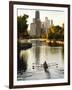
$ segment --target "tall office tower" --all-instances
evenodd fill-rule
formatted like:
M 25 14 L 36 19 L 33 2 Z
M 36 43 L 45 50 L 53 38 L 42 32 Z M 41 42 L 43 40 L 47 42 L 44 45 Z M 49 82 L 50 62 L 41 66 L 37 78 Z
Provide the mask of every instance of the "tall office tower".
M 39 39 L 41 35 L 41 24 L 39 11 L 36 11 L 35 14 L 35 18 L 36 30 L 36 35 Z
M 39 11 L 36 11 L 35 13 L 35 17 L 36 19 L 40 19 L 40 16 Z
M 33 18 L 33 23 L 35 23 L 35 18 Z
M 45 17 L 44 28 L 45 32 L 48 38 L 48 29 L 50 24 L 49 23 L 48 17 Z
M 33 36 L 40 38 L 41 34 L 41 26 L 40 15 L 39 11 L 36 11 L 35 14 L 35 18 L 33 18 L 33 21 L 30 25 L 30 35 Z
M 50 24 L 50 20 L 48 20 L 48 29 L 49 29 L 51 25 Z
M 44 26 L 45 22 L 41 22 L 41 34 L 45 35 L 43 34 L 46 34 L 46 30 Z M 41 35 L 41 36 L 42 36 L 42 35 Z
M 51 26 L 53 26 L 53 20 L 51 20 Z
M 36 34 L 36 24 L 35 23 L 31 23 L 30 26 L 30 34 L 31 36 L 35 36 Z
M 45 29 L 48 29 L 48 25 L 49 25 L 48 21 L 48 17 L 45 17 L 45 21 L 44 25 Z
M 49 21 L 48 17 L 45 17 L 44 25 L 45 29 L 51 28 L 50 27 L 50 19 Z
M 33 21 L 30 25 L 30 34 L 31 36 L 35 36 L 36 34 L 36 29 L 35 18 L 33 18 Z
M 41 29 L 45 30 L 44 29 L 44 22 L 41 22 Z

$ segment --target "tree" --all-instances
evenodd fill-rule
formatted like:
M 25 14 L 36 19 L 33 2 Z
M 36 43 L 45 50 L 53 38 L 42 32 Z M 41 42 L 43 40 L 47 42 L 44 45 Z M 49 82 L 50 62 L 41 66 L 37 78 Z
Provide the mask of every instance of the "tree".
M 53 26 L 49 28 L 48 33 L 48 39 L 51 40 L 51 39 L 54 40 L 64 40 L 64 24 L 62 27 L 58 25 L 57 26 Z
M 55 39 L 57 40 L 61 39 L 60 38 L 61 33 L 60 35 L 61 27 L 57 25 L 56 27 L 55 25 Z
M 53 25 L 52 27 L 48 29 L 48 38 L 49 40 L 54 39 L 55 30 L 54 29 L 55 27 Z
M 64 38 L 64 25 L 63 23 L 61 30 L 60 35 L 61 33 L 61 39 L 63 42 Z
M 28 28 L 27 19 L 29 16 L 25 14 L 22 16 L 18 16 L 17 19 L 17 24 L 18 34 L 18 38 L 27 36 L 28 35 L 27 28 Z

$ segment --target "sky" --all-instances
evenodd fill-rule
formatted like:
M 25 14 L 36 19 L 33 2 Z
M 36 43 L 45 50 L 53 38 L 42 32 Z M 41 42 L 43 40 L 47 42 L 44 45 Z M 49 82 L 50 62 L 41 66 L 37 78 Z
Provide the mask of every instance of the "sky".
M 31 9 L 19 8 L 17 11 L 17 16 L 23 16 L 25 14 L 29 15 L 29 18 L 27 19 L 28 23 L 27 21 L 29 31 L 30 29 L 30 23 L 34 22 L 33 21 L 33 18 L 35 18 L 35 11 L 38 10 L 40 14 L 40 18 L 41 22 L 44 22 L 45 21 L 45 17 L 48 17 L 49 20 L 53 20 L 53 24 L 56 25 L 60 25 L 61 27 L 64 22 L 64 20 L 65 14 L 64 16 L 64 11 L 56 10 L 49 10 L 45 9 L 47 10 L 39 9 Z

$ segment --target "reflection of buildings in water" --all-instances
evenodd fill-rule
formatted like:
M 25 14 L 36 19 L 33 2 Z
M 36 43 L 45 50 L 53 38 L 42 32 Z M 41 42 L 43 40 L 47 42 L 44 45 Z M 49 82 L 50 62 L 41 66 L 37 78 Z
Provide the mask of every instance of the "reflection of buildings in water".
M 46 52 L 47 50 L 46 46 L 42 45 L 40 51 L 40 63 L 42 64 L 46 61 L 47 62 L 48 61 L 47 56 L 48 58 L 48 53 Z
M 34 45 L 33 47 L 27 50 L 23 50 L 23 51 L 22 50 L 20 55 L 22 57 L 23 56 L 23 61 L 25 65 L 24 66 L 25 66 L 25 69 L 23 69 L 24 71 L 22 71 L 24 76 L 24 71 L 27 71 L 25 72 L 26 73 L 27 77 L 25 78 L 25 80 L 28 80 L 29 79 L 32 80 L 34 76 L 34 79 L 38 78 L 39 80 L 40 78 L 45 79 L 46 78 L 46 79 L 52 79 L 53 77 L 57 78 L 57 76 L 54 76 L 54 74 L 56 75 L 58 75 L 56 74 L 57 71 L 56 72 L 54 71 L 54 69 L 56 70 L 56 68 L 53 68 L 53 67 L 49 67 L 49 71 L 48 72 L 44 72 L 44 69 L 43 69 L 43 63 L 44 63 L 44 61 L 46 61 L 49 64 L 50 62 L 52 63 L 52 62 L 56 62 L 57 63 L 57 62 L 61 64 L 59 64 L 61 66 L 62 65 L 62 60 L 61 60 L 62 59 L 62 56 L 61 56 L 62 54 L 61 53 L 62 53 L 62 49 L 61 48 L 56 48 L 56 49 L 59 49 L 59 52 L 58 52 L 58 50 L 56 50 L 56 53 L 54 54 L 54 53 L 51 53 L 51 49 L 50 48 L 52 48 L 54 52 L 55 50 L 54 50 L 55 48 L 53 49 L 52 47 L 44 46 L 43 44 L 42 46 L 39 46 L 36 44 L 36 45 Z M 33 77 L 32 76 L 30 77 L 30 75 L 33 75 Z M 59 52 L 61 52 L 60 54 Z M 39 67 L 40 65 L 41 67 Z M 53 71 L 55 72 L 53 73 Z M 40 77 L 42 75 L 42 77 Z M 21 74 L 20 77 L 21 77 Z M 54 57 L 56 57 L 54 58 Z M 60 57 L 58 58 L 58 57 Z M 54 60 L 55 59 L 55 61 Z M 46 60 L 48 60 L 46 61 Z M 58 53 L 57 52 L 58 52 Z M 48 62 L 47 61 L 48 61 Z M 64 65 L 64 64 L 63 64 Z M 41 65 L 42 65 L 42 66 Z M 22 67 L 22 66 L 21 66 Z M 52 70 L 53 69 L 53 70 Z M 29 76 L 29 77 L 28 77 Z M 59 77 L 59 76 L 58 76 Z M 24 77 L 23 78 L 24 78 Z
M 35 58 L 36 62 L 35 60 L 36 65 L 39 65 L 40 63 L 40 47 L 38 46 L 36 46 L 35 51 Z
M 40 46 L 37 46 L 37 43 L 35 42 L 34 41 L 35 45 L 29 50 L 28 55 L 27 63 L 28 67 L 27 65 L 28 69 L 29 70 L 37 70 L 39 65 L 40 65 Z

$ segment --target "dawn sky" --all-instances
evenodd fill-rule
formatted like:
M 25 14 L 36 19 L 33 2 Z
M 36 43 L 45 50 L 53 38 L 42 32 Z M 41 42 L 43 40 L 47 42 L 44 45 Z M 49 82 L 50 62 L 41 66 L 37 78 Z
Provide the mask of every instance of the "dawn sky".
M 64 19 L 65 15 L 64 16 L 64 11 L 60 11 L 56 10 L 58 11 L 54 10 L 46 10 L 32 9 L 28 10 L 30 9 L 18 9 L 17 14 L 19 16 L 23 16 L 25 14 L 29 15 L 29 18 L 26 20 L 29 22 L 27 22 L 29 25 L 28 24 L 28 29 L 30 29 L 30 24 L 31 23 L 33 22 L 33 18 L 35 18 L 35 11 L 38 10 L 40 14 L 40 18 L 41 22 L 44 22 L 45 21 L 45 17 L 48 17 L 49 20 L 53 20 L 53 24 L 56 25 L 60 25 L 60 26 L 64 23 Z

